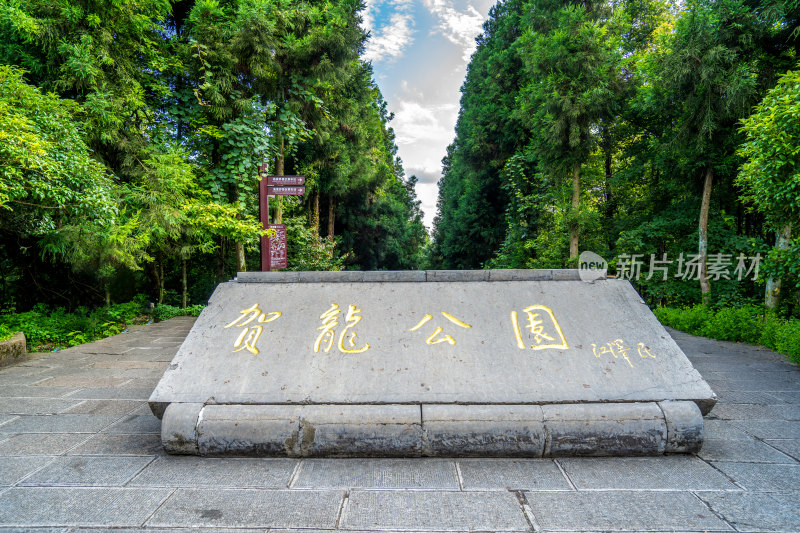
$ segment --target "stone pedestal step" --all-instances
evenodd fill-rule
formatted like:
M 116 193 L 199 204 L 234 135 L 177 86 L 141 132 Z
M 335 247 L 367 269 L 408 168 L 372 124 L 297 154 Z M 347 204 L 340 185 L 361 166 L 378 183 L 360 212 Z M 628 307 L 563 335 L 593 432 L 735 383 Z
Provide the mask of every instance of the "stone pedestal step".
M 703 419 L 697 404 L 687 401 L 525 405 L 240 405 L 169 404 L 162 421 L 162 443 L 169 453 L 197 455 L 255 455 L 305 457 L 326 456 L 352 457 L 359 456 L 509 456 L 532 457 L 642 455 L 698 452 L 703 441 Z

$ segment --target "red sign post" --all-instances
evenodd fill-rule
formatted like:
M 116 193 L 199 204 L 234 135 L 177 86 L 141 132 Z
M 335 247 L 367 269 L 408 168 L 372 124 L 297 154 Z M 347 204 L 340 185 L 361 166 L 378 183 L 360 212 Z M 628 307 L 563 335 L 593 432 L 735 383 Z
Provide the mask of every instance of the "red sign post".
M 271 239 L 267 236 L 261 237 L 261 270 L 266 271 L 287 267 L 286 230 L 285 225 L 269 225 L 269 198 L 278 195 L 301 195 L 305 193 L 305 176 L 270 176 L 266 174 L 267 164 L 261 164 L 259 168 L 259 175 L 261 179 L 259 183 L 259 214 L 262 227 L 275 231 L 275 237 Z

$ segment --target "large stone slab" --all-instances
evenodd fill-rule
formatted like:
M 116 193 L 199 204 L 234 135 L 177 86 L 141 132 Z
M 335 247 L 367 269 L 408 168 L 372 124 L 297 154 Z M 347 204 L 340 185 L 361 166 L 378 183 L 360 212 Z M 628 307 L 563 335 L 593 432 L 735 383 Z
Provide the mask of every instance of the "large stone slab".
M 713 408 L 716 396 L 627 281 L 611 279 L 583 282 L 576 271 L 501 271 L 240 273 L 238 279 L 219 286 L 149 399 L 154 414 L 164 416 L 161 430 L 165 447 L 172 453 L 325 455 L 524 455 L 528 456 L 644 454 L 698 451 L 703 437 L 702 414 Z

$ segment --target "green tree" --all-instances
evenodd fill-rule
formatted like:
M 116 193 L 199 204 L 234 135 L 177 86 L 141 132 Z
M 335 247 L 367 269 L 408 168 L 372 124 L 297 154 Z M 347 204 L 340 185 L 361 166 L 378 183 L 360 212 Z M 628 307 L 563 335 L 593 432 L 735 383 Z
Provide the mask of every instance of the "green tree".
M 800 71 L 794 69 L 781 76 L 776 86 L 767 93 L 752 115 L 742 121 L 742 130 L 745 135 L 745 141 L 739 148 L 739 154 L 745 159 L 736 181 L 743 190 L 743 198 L 765 215 L 768 224 L 776 233 L 775 249 L 770 255 L 771 274 L 765 289 L 765 303 L 767 308 L 776 309 L 779 302 L 783 275 L 800 281 L 800 248 L 792 243 L 792 229 L 800 226 L 800 119 Z
M 704 305 L 710 304 L 710 285 L 707 272 L 708 244 L 708 224 L 715 170 L 730 165 L 730 159 L 736 148 L 736 122 L 746 114 L 758 95 L 757 50 L 754 46 L 760 30 L 756 15 L 745 3 L 738 0 L 713 0 L 708 2 L 694 1 L 687 4 L 686 13 L 678 19 L 674 33 L 666 45 L 668 51 L 659 58 L 661 71 L 659 75 L 662 91 L 674 102 L 672 106 L 674 125 L 671 134 L 673 150 L 681 150 L 689 174 L 702 174 L 702 188 L 698 226 L 698 246 L 700 258 L 700 286 Z

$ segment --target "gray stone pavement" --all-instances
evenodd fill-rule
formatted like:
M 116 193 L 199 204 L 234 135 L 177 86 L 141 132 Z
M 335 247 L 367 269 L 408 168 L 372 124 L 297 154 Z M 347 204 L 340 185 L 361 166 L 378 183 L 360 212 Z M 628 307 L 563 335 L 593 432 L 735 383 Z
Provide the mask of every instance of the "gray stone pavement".
M 543 459 L 323 459 L 174 457 L 165 455 L 160 446 L 159 421 L 150 414 L 146 401 L 194 320 L 179 317 L 159 324 L 136 327 L 118 336 L 51 354 L 38 354 L 23 363 L 0 370 L 0 531 L 263 531 L 609 531 L 800 531 L 800 370 L 769 350 L 694 337 L 671 330 L 673 336 L 721 399 L 706 421 L 706 444 L 697 456 Z

